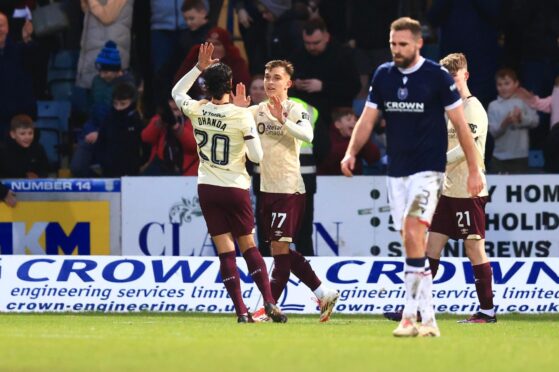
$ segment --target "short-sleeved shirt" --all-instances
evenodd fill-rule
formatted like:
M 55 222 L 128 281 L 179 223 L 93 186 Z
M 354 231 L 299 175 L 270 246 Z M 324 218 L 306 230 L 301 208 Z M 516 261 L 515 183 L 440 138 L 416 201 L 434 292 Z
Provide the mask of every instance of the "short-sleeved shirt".
M 464 109 L 465 117 L 474 140 L 477 153 L 476 162 L 483 180 L 484 186 L 481 192 L 476 196 L 487 196 L 488 192 L 485 177 L 485 167 L 484 162 L 485 146 L 488 128 L 488 118 L 482 104 L 477 98 L 470 96 L 464 102 Z M 446 168 L 442 194 L 454 198 L 471 198 L 467 188 L 467 180 L 469 173 L 468 166 L 465 158 L 455 163 L 449 164 Z M 460 145 L 455 129 L 449 119 L 448 124 L 448 149 L 450 150 Z
M 227 187 L 235 187 L 245 189 L 250 188 L 250 179 L 245 166 L 247 149 L 245 143 L 245 138 L 252 138 L 257 135 L 253 116 L 246 108 L 238 107 L 232 104 L 216 105 L 210 102 L 191 100 L 187 100 L 181 107 L 183 113 L 191 119 L 197 143 L 200 162 L 198 170 L 198 183 Z
M 371 82 L 368 99 L 366 105 L 382 111 L 387 124 L 386 129 L 388 164 L 388 175 L 394 177 L 402 177 L 425 171 L 444 172 L 446 163 L 447 137 L 445 110 L 450 110 L 462 104 L 454 81 L 446 70 L 438 64 L 430 60 L 421 58 L 419 62 L 407 69 L 400 69 L 392 62 L 385 63 L 376 70 Z

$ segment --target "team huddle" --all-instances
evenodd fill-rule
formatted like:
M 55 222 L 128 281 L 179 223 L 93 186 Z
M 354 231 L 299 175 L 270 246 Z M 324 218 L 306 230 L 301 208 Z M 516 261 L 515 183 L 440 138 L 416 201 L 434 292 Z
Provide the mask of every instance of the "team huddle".
M 391 212 L 396 228 L 400 230 L 406 252 L 405 278 L 406 302 L 402 313 L 384 314 L 389 318 L 401 321 L 392 334 L 399 337 L 439 336 L 432 298 L 432 279 L 437 270 L 442 249 L 449 238 L 464 240 L 467 254 L 472 263 L 481 310 L 464 322 L 487 323 L 496 322 L 492 299 L 492 272 L 484 250 L 486 187 L 483 164 L 487 117 L 480 102 L 470 94 L 467 85 L 468 74 L 466 59 L 462 54 L 450 54 L 438 64 L 419 55 L 422 44 L 421 27 L 418 21 L 405 17 L 392 22 L 389 42 L 394 61 L 380 65 L 373 75 L 365 108 L 355 127 L 341 167 L 344 175 L 351 176 L 356 163 L 356 155 L 369 139 L 373 128 L 381 113 L 386 122 L 387 153 L 389 161 L 387 182 Z M 287 318 L 276 304 L 292 273 L 315 293 L 320 311 L 320 320 L 328 322 L 340 293 L 321 282 L 306 259 L 290 247 L 297 235 L 305 207 L 305 186 L 300 172 L 299 154 L 302 142 L 313 142 L 313 129 L 304 106 L 288 98 L 287 93 L 292 83 L 293 67 L 289 61 L 275 60 L 265 65 L 264 86 L 268 100 L 252 107 L 241 83 L 233 94 L 231 68 L 212 58 L 213 44 L 205 43 L 200 48 L 197 65 L 174 86 L 172 95 L 178 106 L 192 121 L 199 154 L 198 191 L 201 208 L 210 234 L 218 252 L 223 282 L 234 304 L 238 322 L 244 323 L 270 319 L 275 322 L 286 322 Z M 270 242 L 274 265 L 270 279 L 264 262 L 254 240 L 254 216 L 249 197 L 250 177 L 245 168 L 246 157 L 260 166 L 260 219 L 263 223 L 265 239 Z M 235 241 L 246 261 L 249 272 L 262 294 L 265 307 L 251 314 L 243 302 L 235 256 Z M 190 98 L 186 93 L 202 73 L 209 99 L 200 101 Z

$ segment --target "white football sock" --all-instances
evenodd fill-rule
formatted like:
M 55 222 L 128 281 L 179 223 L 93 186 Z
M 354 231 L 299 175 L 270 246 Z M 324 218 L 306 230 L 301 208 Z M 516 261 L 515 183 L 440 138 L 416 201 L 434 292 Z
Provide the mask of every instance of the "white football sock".
M 435 314 L 433 305 L 432 288 L 432 277 L 430 269 L 426 267 L 422 275 L 420 286 L 419 303 L 419 309 L 421 314 L 422 320 L 422 324 L 430 324 L 436 326 Z
M 495 316 L 495 312 L 494 308 L 490 309 L 480 309 L 479 311 L 484 314 L 488 316 L 492 316 L 491 317 Z
M 421 279 L 424 268 L 422 268 L 406 265 L 405 270 L 406 303 L 403 312 L 403 318 L 416 318 L 419 304 L 419 295 Z
M 313 292 L 318 299 L 322 299 L 329 291 L 329 289 L 330 288 L 326 287 L 322 282 L 319 287 L 314 290 Z

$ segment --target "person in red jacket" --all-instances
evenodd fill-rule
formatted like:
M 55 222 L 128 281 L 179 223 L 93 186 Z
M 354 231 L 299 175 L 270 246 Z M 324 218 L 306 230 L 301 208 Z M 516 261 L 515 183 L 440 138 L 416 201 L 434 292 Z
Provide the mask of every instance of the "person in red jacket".
M 351 107 L 341 107 L 334 110 L 332 114 L 332 123 L 329 134 L 330 140 L 330 150 L 328 154 L 319 165 L 317 174 L 322 175 L 342 175 L 340 167 L 340 162 L 343 158 L 347 149 L 357 119 Z M 354 174 L 359 175 L 363 173 L 363 160 L 370 165 L 374 163 L 380 159 L 380 153 L 378 148 L 369 140 L 361 150 L 357 156 L 358 160 L 355 165 Z
M 164 103 L 158 107 L 157 113 L 143 130 L 141 136 L 143 142 L 151 145 L 151 152 L 149 160 L 142 172 L 145 175 L 174 175 L 197 176 L 199 160 L 197 153 L 196 141 L 193 133 L 193 129 L 190 120 L 184 117 L 181 113 L 173 99 L 169 98 L 168 102 Z
M 233 87 L 238 83 L 242 83 L 246 86 L 250 86 L 251 78 L 246 60 L 241 55 L 239 50 L 232 42 L 231 36 L 227 30 L 219 27 L 213 27 L 208 33 L 206 41 L 214 45 L 214 49 L 212 58 L 217 59 L 231 68 L 233 75 Z M 200 44 L 192 48 L 184 60 L 181 66 L 175 75 L 175 83 L 197 64 Z M 189 96 L 195 99 L 207 98 L 203 88 L 203 79 L 199 78 L 188 92 Z

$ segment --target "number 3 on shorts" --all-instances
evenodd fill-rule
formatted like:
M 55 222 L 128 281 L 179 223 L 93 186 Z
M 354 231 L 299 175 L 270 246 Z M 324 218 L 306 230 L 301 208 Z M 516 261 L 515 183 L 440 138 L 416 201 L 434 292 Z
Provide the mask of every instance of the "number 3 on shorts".
M 286 218 L 287 214 L 288 213 L 277 213 L 273 212 L 272 214 L 272 218 L 271 227 L 274 227 L 274 223 L 277 216 L 278 219 L 278 223 L 277 228 L 281 228 Z

